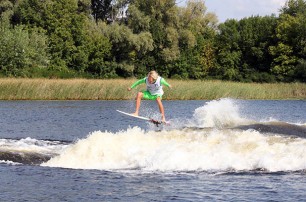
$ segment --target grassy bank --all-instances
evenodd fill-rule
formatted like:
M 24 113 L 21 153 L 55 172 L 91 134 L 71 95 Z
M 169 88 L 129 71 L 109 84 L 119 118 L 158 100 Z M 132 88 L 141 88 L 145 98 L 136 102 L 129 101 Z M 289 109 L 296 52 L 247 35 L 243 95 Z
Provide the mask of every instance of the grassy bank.
M 3 100 L 124 100 L 133 99 L 137 91 L 145 88 L 145 85 L 138 86 L 134 91 L 128 93 L 127 89 L 136 79 L 91 80 L 81 79 L 70 79 L 66 80 L 60 79 L 15 79 L 9 78 L 7 79 L 0 79 L 0 99 Z M 165 92 L 164 99 L 173 100 L 209 100 L 227 97 L 242 99 L 306 99 L 306 84 L 298 83 L 284 84 L 286 83 L 270 84 L 242 83 L 219 81 L 192 81 L 167 80 L 174 88 L 170 90 L 165 87 Z

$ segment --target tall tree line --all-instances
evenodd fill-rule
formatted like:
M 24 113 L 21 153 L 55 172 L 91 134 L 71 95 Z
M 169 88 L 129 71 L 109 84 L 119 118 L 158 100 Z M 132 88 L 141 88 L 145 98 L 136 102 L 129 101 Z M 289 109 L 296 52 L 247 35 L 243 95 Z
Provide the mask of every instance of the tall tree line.
M 26 0 L 0 0 L 0 75 L 5 76 L 36 77 L 40 76 L 47 77 L 80 77 L 84 76 L 93 78 L 142 77 L 151 69 L 155 69 L 165 77 L 181 79 L 218 79 L 251 82 L 277 82 L 306 81 L 306 0 L 288 0 L 285 6 L 280 9 L 280 16 L 253 16 L 239 20 L 229 19 L 223 23 L 218 23 L 217 16 L 213 13 L 208 12 L 203 0 L 189 0 L 184 8 L 177 6 L 175 0 Z

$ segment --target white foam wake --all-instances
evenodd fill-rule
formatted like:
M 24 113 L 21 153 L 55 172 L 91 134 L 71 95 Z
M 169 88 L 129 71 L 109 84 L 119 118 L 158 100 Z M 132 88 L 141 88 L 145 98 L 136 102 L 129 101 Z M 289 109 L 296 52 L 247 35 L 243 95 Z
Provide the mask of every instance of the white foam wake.
M 121 132 L 115 133 L 97 131 L 92 133 L 85 139 L 80 140 L 73 145 L 69 146 L 64 152 L 41 165 L 45 166 L 71 168 L 78 169 L 101 169 L 105 170 L 122 169 L 138 169 L 154 171 L 194 171 L 227 170 L 231 169 L 238 170 L 244 170 L 265 169 L 269 171 L 290 171 L 306 169 L 306 140 L 298 138 L 294 139 L 278 136 L 266 136 L 256 131 L 250 130 L 245 131 L 237 130 L 219 130 L 215 129 L 197 130 L 174 130 L 157 132 L 151 131 L 146 132 L 137 127 L 133 127 Z
M 0 139 L 0 152 L 17 152 L 15 153 L 22 152 L 38 153 L 43 154 L 54 155 L 58 154 L 67 147 L 63 144 L 57 141 L 39 140 L 28 137 L 23 139 L 18 140 L 10 139 Z
M 238 107 L 232 99 L 225 98 L 220 100 L 215 100 L 208 102 L 203 106 L 196 109 L 193 116 L 194 118 L 194 122 L 192 123 L 198 127 L 217 127 L 215 128 L 231 127 L 245 123 L 248 120 L 241 118 Z

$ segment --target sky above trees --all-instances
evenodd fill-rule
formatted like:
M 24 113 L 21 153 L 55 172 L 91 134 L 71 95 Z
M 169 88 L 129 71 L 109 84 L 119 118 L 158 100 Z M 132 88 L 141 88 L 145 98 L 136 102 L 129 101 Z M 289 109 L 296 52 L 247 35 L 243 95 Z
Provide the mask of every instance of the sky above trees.
M 285 5 L 286 0 L 255 0 L 257 1 L 251 0 L 205 0 L 205 4 L 209 12 L 214 12 L 218 17 L 219 22 L 223 22 L 227 19 L 235 19 L 239 20 L 245 17 L 249 17 L 253 15 L 258 15 L 262 16 L 269 15 L 273 14 L 273 13 L 278 15 L 279 9 Z M 187 1 L 188 0 L 176 0 L 179 6 L 185 6 Z

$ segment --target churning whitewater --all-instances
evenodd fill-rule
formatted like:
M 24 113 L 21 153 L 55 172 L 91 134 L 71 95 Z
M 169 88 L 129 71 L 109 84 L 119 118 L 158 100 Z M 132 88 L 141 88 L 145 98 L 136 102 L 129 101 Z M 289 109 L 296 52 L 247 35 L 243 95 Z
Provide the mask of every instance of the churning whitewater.
M 284 123 L 254 123 L 254 121 L 243 118 L 239 113 L 239 109 L 234 100 L 228 99 L 220 99 L 222 100 L 212 101 L 195 110 L 192 120 L 172 120 L 171 128 L 165 128 L 160 131 L 150 130 L 146 131 L 137 127 L 129 128 L 124 131 L 120 131 L 116 133 L 96 131 L 91 133 L 84 139 L 82 139 L 64 149 L 60 154 L 53 157 L 48 161 L 42 164 L 42 166 L 58 167 L 78 169 L 90 169 L 113 170 L 139 169 L 147 171 L 239 171 L 265 170 L 269 172 L 282 171 L 293 171 L 306 169 L 306 139 L 288 134 L 283 134 L 275 133 L 273 129 L 279 127 L 288 128 L 299 132 L 300 136 L 306 136 L 306 131 L 305 126 L 300 126 Z M 179 123 L 186 122 L 185 126 L 174 127 L 176 122 Z M 263 127 L 253 128 L 256 124 Z

